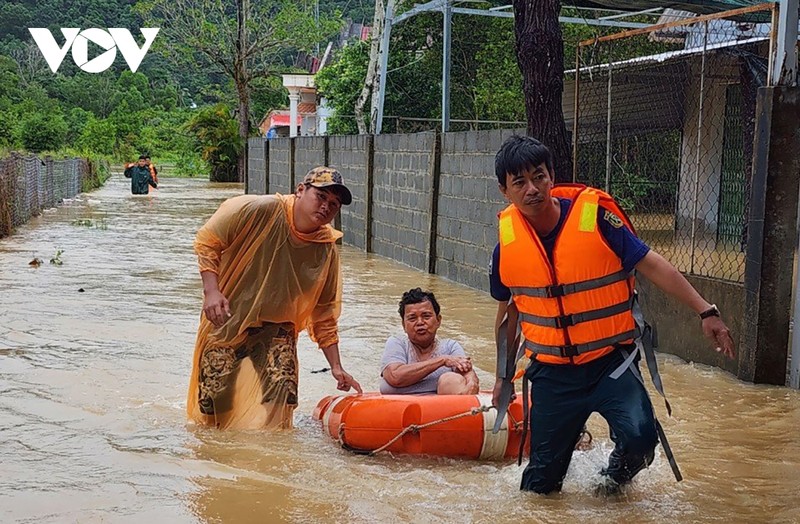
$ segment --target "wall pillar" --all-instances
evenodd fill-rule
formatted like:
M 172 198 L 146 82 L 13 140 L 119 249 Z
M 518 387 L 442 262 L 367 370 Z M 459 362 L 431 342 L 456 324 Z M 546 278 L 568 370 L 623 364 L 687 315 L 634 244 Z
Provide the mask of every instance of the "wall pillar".
M 761 87 L 757 96 L 752 185 L 745 272 L 745 314 L 742 343 L 739 353 L 739 378 L 752 382 L 784 385 L 786 381 L 790 313 L 792 305 L 793 275 L 793 262 L 797 245 L 797 223 L 800 186 L 800 135 L 797 131 L 797 123 L 800 119 L 800 87 Z
M 289 94 L 290 108 L 290 114 L 289 137 L 296 137 L 298 134 L 298 107 L 300 96 L 297 92 Z

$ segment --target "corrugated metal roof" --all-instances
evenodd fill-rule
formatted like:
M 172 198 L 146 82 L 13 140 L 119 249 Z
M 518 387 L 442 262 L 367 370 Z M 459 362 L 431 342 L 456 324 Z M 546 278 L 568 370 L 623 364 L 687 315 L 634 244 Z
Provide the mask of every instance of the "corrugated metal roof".
M 683 118 L 683 100 L 688 79 L 691 73 L 689 63 L 677 63 L 659 64 L 646 70 L 618 71 L 614 76 L 612 110 L 612 119 L 615 135 L 623 136 L 669 129 L 677 129 L 681 127 Z M 581 141 L 594 141 L 599 136 L 605 136 L 608 113 L 607 83 L 604 76 L 597 76 L 594 82 L 582 79 L 580 89 L 581 106 L 579 110 L 581 135 Z M 571 129 L 574 121 L 574 79 L 566 79 L 562 100 L 567 127 Z M 669 78 L 670 82 L 664 82 L 663 78 Z
M 765 0 L 680 0 L 676 1 L 662 0 L 570 0 L 562 2 L 566 5 L 572 5 L 580 7 L 605 8 L 626 11 L 638 11 L 660 7 L 686 11 L 698 14 L 709 14 L 763 4 Z M 771 15 L 769 11 L 763 11 L 739 17 L 743 20 L 754 20 L 769 21 Z
M 627 11 L 638 11 L 660 7 L 683 10 L 695 13 L 708 14 L 763 4 L 765 0 L 680 0 L 674 1 L 666 0 L 571 0 L 563 3 L 583 7 L 606 8 Z
M 650 36 L 653 41 L 677 43 L 682 43 L 689 30 L 689 26 L 684 25 L 667 28 L 653 32 Z M 665 9 L 655 24 L 660 25 L 675 22 L 680 22 L 697 16 L 697 14 L 692 12 L 674 9 Z
M 628 66 L 666 62 L 674 59 L 702 53 L 703 47 L 693 47 L 691 48 L 638 57 L 610 63 L 614 70 Z M 767 41 L 767 37 L 755 37 L 742 40 L 732 40 L 710 44 L 706 48 L 707 53 L 711 51 Z M 583 72 L 608 70 L 610 64 L 604 63 L 581 68 L 582 73 Z M 575 69 L 566 70 L 564 74 L 575 74 Z

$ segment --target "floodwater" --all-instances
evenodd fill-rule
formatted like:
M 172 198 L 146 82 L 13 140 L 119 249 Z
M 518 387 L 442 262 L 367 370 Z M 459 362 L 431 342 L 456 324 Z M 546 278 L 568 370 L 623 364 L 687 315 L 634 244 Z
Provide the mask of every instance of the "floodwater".
M 660 402 L 655 402 L 686 480 L 677 484 L 661 451 L 652 466 L 640 474 L 624 495 L 610 499 L 596 497 L 592 491 L 611 445 L 602 418 L 589 420 L 597 442 L 594 450 L 576 452 L 561 495 L 545 497 L 518 492 L 521 470 L 517 465 L 383 455 L 372 457 L 350 455 L 324 436 L 310 415 L 318 399 L 337 392 L 329 373 L 311 373 L 327 364 L 304 334 L 299 343 L 300 399 L 293 432 L 219 432 L 186 424 L 185 397 L 202 292 L 191 245 L 195 231 L 223 199 L 241 193 L 241 187 L 187 179 L 167 179 L 153 196 L 130 196 L 126 179 L 117 174 L 100 191 L 84 194 L 30 222 L 0 244 L 0 522 L 236 522 L 549 522 L 648 523 L 677 522 L 800 522 L 800 393 L 790 389 L 743 384 L 727 373 L 667 356 L 659 359 L 675 416 L 668 419 Z M 401 292 L 416 285 L 432 289 L 443 304 L 443 336 L 458 338 L 473 357 L 484 385 L 492 386 L 494 302 L 485 294 L 344 246 L 345 303 L 340 323 L 344 366 L 368 389 L 375 389 L 383 341 L 401 328 L 395 306 Z M 44 262 L 39 268 L 28 265 L 36 256 Z

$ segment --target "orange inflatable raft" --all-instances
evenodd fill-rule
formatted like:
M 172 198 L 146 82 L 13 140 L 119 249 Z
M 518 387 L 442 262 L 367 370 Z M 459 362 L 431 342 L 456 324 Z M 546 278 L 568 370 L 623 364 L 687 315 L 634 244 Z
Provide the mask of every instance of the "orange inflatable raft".
M 363 395 L 329 396 L 321 399 L 314 410 L 313 418 L 322 422 L 324 432 L 339 442 L 345 449 L 370 454 L 386 451 L 402 454 L 416 454 L 491 460 L 517 457 L 522 431 L 523 413 L 521 399 L 517 398 L 510 406 L 500 430 L 497 434 L 492 434 L 497 412 L 491 405 L 491 393 L 481 393 L 477 395 L 382 395 L 378 393 L 368 393 Z

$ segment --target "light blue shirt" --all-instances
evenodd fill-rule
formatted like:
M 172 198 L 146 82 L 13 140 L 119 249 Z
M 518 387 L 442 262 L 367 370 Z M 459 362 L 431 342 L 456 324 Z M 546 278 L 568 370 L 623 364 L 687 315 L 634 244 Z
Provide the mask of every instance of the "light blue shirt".
M 381 370 L 380 393 L 385 394 L 433 394 L 437 392 L 438 381 L 441 375 L 452 370 L 448 367 L 444 366 L 438 368 L 426 376 L 419 382 L 409 386 L 397 388 L 388 384 L 383 377 L 383 371 L 390 364 L 410 364 L 419 362 L 416 351 L 412 349 L 411 343 L 406 335 L 392 336 L 387 340 L 381 362 Z M 437 345 L 430 358 L 449 356 L 466 357 L 464 350 L 456 340 L 446 339 L 438 340 Z

